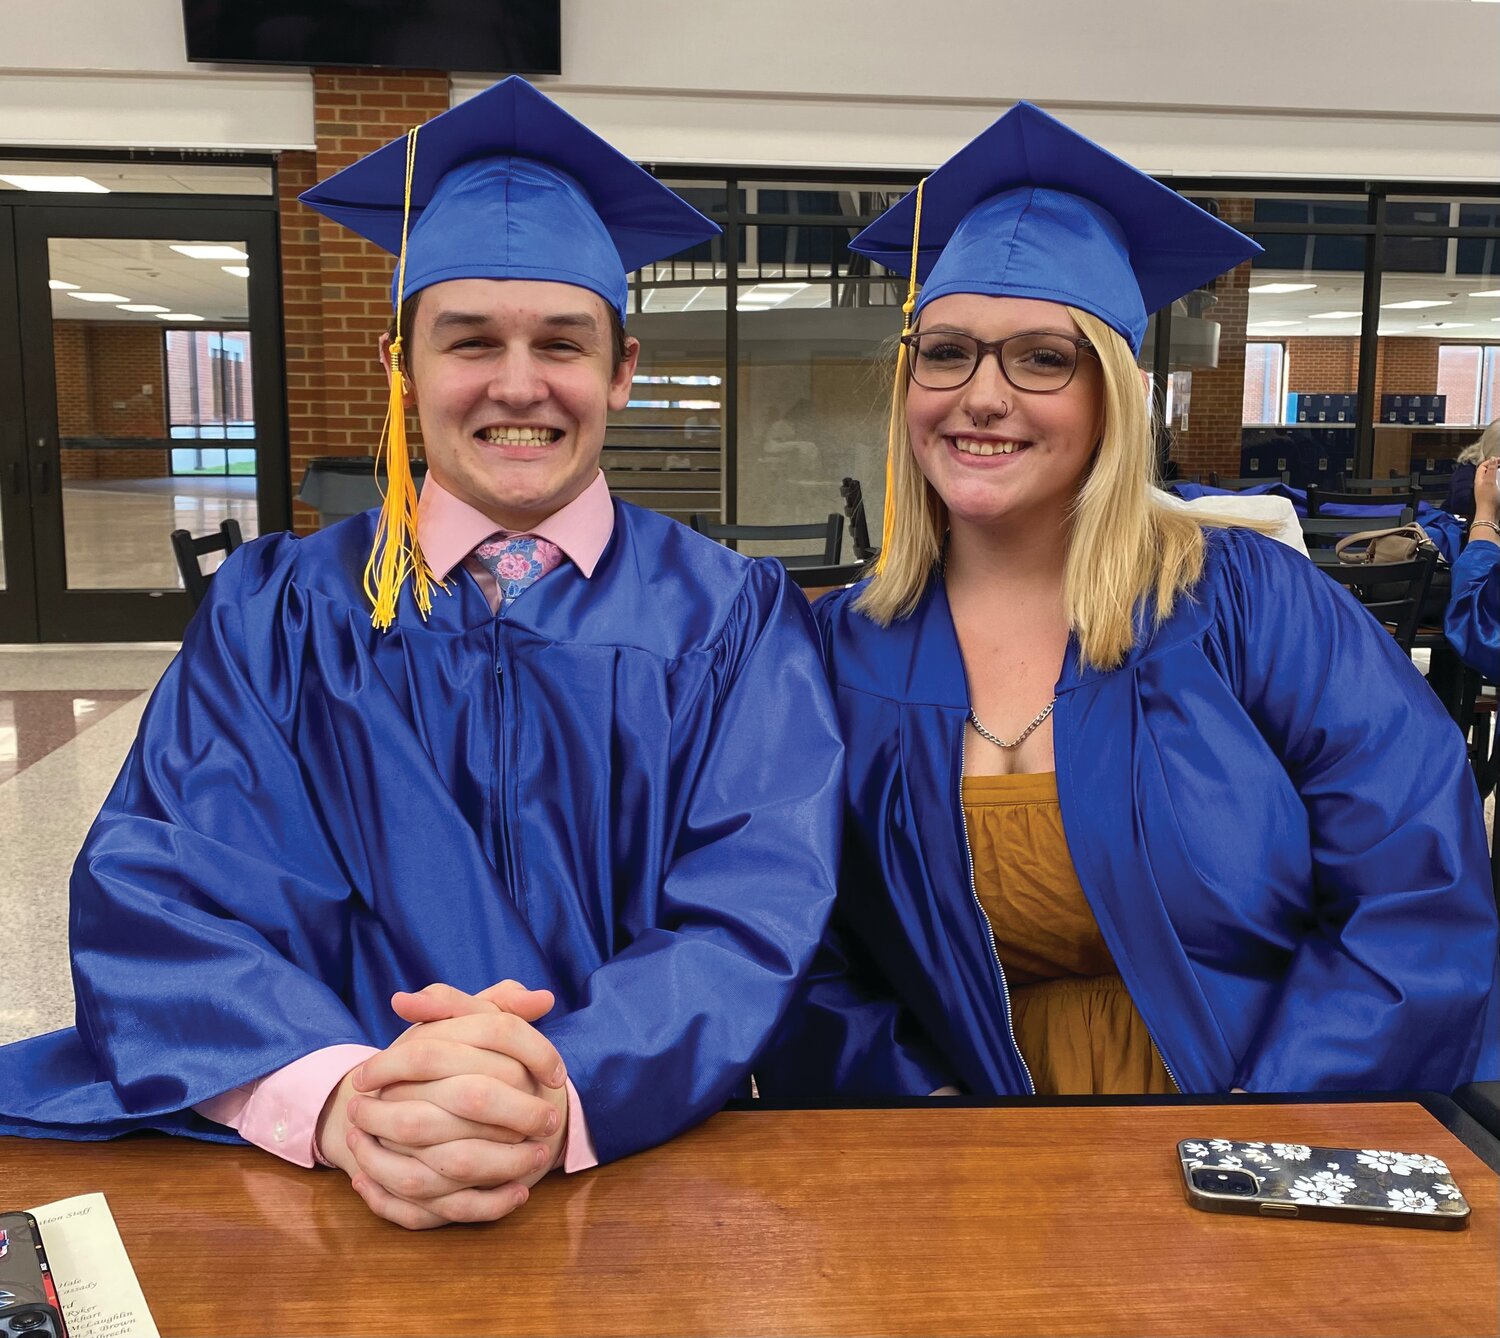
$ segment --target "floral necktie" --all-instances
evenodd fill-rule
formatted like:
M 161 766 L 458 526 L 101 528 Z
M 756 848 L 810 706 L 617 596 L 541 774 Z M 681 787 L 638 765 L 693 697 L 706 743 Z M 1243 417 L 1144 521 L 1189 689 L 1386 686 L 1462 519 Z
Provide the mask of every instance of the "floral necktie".
M 536 581 L 559 565 L 564 555 L 557 545 L 531 534 L 510 534 L 500 531 L 474 548 L 474 555 L 494 576 L 501 595 L 499 614 L 503 615 L 518 596 Z

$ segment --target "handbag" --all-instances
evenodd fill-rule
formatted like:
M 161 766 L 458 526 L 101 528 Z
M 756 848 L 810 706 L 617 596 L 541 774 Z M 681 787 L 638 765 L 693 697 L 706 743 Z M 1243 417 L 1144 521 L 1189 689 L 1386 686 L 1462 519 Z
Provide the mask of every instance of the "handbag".
M 1420 524 L 1410 523 L 1398 527 L 1355 533 L 1340 539 L 1334 546 L 1340 564 L 1360 565 L 1396 563 L 1413 561 L 1427 551 L 1436 551 L 1436 546 Z

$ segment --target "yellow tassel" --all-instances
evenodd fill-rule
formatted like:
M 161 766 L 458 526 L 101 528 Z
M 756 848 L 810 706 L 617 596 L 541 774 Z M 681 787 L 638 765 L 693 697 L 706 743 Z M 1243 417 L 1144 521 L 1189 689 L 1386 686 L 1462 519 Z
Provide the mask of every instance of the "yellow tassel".
M 888 432 L 888 447 L 885 474 L 885 494 L 883 511 L 881 548 L 876 561 L 876 573 L 883 572 L 895 529 L 894 472 L 894 443 L 900 439 L 901 415 L 899 391 L 907 376 L 908 360 L 908 346 L 903 342 L 899 345 L 892 387 L 891 417 Z M 923 195 L 926 177 L 919 181 L 916 193 L 910 272 L 907 295 L 902 307 L 903 315 L 902 340 L 911 334 L 911 319 L 916 305 L 918 259 Z
M 387 480 L 372 552 L 365 569 L 364 586 L 373 606 L 372 623 L 377 630 L 387 630 L 394 621 L 400 592 L 409 575 L 413 580 L 416 604 L 424 619 L 430 614 L 434 577 L 417 540 L 417 494 L 410 467 L 402 386 L 402 342 L 399 334 L 390 347 L 389 407 L 376 464 L 377 472 L 384 461 Z
M 408 131 L 402 237 L 395 292 L 395 334 L 389 349 L 390 370 L 388 411 L 376 457 L 377 478 L 384 461 L 387 481 L 372 550 L 364 572 L 364 589 L 373 606 L 372 624 L 377 630 L 386 631 L 395 619 L 400 592 L 408 577 L 413 579 L 415 603 L 424 619 L 430 614 L 435 577 L 422 552 L 417 535 L 417 494 L 410 466 L 403 392 L 403 339 L 400 327 L 412 178 L 418 129 Z

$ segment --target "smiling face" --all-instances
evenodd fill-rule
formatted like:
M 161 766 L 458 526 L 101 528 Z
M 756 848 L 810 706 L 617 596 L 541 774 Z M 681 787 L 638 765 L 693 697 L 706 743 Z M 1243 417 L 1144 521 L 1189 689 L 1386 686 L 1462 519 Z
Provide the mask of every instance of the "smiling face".
M 1006 380 L 994 355 L 984 355 L 969 382 L 956 389 L 933 390 L 908 382 L 906 416 L 914 459 L 945 504 L 952 522 L 989 526 L 1018 519 L 1037 524 L 1060 525 L 1085 476 L 1103 428 L 1103 377 L 1097 358 L 1084 352 L 1071 382 L 1062 390 L 1046 393 L 1020 391 Z M 1075 340 L 1081 333 L 1063 306 L 1038 300 L 953 293 L 930 302 L 921 313 L 919 333 L 960 332 L 989 343 L 1027 332 L 1050 332 Z
M 424 288 L 407 344 L 408 403 L 418 410 L 429 469 L 441 486 L 510 531 L 529 530 L 583 493 L 598 471 L 608 412 L 627 405 L 638 352 L 636 340 L 626 340 L 626 354 L 615 366 L 611 314 L 603 299 L 588 290 L 560 283 L 523 280 L 460 279 Z

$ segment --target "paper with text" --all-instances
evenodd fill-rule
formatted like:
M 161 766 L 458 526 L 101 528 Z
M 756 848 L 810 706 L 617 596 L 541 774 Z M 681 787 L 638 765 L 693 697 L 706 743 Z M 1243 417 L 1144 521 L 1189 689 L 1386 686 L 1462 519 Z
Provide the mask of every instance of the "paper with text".
M 29 1209 L 39 1224 L 70 1338 L 160 1338 L 104 1195 L 92 1193 Z

